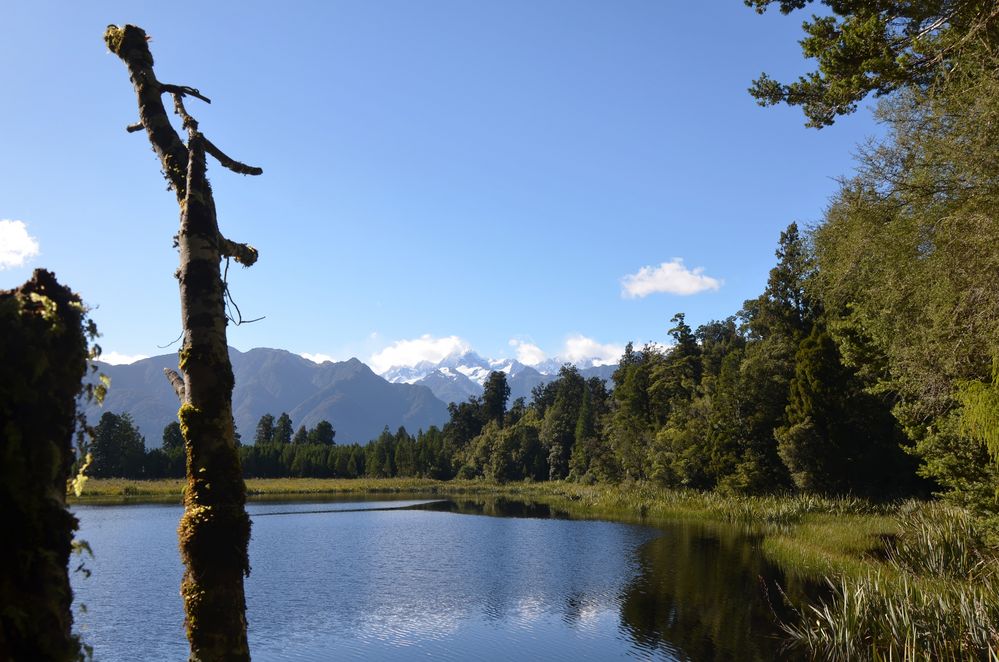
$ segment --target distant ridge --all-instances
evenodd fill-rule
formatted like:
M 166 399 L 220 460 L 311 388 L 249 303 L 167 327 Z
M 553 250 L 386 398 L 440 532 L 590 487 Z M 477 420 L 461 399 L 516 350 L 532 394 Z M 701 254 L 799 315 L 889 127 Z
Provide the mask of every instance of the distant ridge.
M 428 386 L 437 398 L 446 403 L 466 401 L 470 396 L 482 396 L 484 380 L 492 370 L 505 372 L 511 390 L 510 401 L 523 397 L 529 401 L 533 388 L 556 378 L 563 363 L 556 359 L 549 359 L 535 366 L 529 366 L 513 359 L 485 359 L 473 351 L 453 353 L 437 363 L 424 361 L 414 366 L 393 366 L 381 374 L 389 382 Z M 596 376 L 609 382 L 618 364 L 594 365 L 589 361 L 577 366 L 583 378 Z
M 425 385 L 388 382 L 356 358 L 341 362 L 315 363 L 285 350 L 260 348 L 242 352 L 229 348 L 235 378 L 233 409 L 236 425 L 244 444 L 252 444 L 257 422 L 263 414 L 288 412 L 296 429 L 301 425 L 312 427 L 321 420 L 329 420 L 335 426 L 337 443 L 364 443 L 376 437 L 386 425 L 394 432 L 400 425 L 412 432 L 435 425 L 442 426 L 448 419 L 447 406 Z M 99 370 L 111 378 L 111 385 L 103 406 L 91 405 L 85 410 L 89 421 L 96 422 L 103 411 L 130 413 L 145 438 L 147 448 L 160 447 L 163 428 L 177 418 L 178 402 L 162 371 L 164 367 L 177 368 L 177 355 L 173 353 L 140 360 L 128 365 L 114 365 L 98 362 Z

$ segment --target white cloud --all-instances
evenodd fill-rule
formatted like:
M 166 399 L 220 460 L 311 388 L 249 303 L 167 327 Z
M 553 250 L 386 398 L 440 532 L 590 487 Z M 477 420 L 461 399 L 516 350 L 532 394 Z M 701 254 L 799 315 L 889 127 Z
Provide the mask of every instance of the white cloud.
M 334 357 L 326 354 L 318 353 L 308 353 L 304 352 L 299 355 L 308 360 L 318 364 L 321 364 L 328 361 L 332 362 L 335 361 Z
M 414 366 L 423 361 L 437 363 L 451 354 L 467 352 L 472 348 L 466 341 L 455 335 L 439 338 L 435 338 L 428 334 L 424 334 L 418 338 L 397 341 L 371 356 L 369 364 L 376 373 L 382 373 L 394 366 Z
M 0 270 L 23 266 L 26 260 L 39 254 L 39 245 L 36 239 L 28 234 L 25 222 L 18 220 L 0 219 Z
M 544 351 L 538 346 L 532 343 L 515 339 L 511 339 L 508 344 L 516 349 L 516 357 L 519 362 L 528 365 L 536 365 L 544 361 L 547 357 Z
M 594 365 L 608 365 L 617 363 L 624 352 L 624 346 L 612 344 L 602 344 L 591 338 L 578 334 L 567 338 L 561 357 L 567 361 L 577 364 L 590 362 Z
M 109 352 L 102 352 L 99 358 L 99 360 L 105 363 L 116 365 L 123 364 L 130 364 L 140 360 L 148 358 L 148 356 L 139 354 L 133 355 L 127 355 L 114 351 Z
M 685 267 L 682 258 L 674 258 L 670 261 L 661 263 L 658 267 L 644 266 L 637 273 L 627 275 L 622 278 L 622 296 L 626 298 L 640 298 L 655 293 L 667 293 L 685 296 L 699 293 L 708 290 L 718 290 L 722 284 L 721 280 L 705 275 L 701 266 L 691 270 Z

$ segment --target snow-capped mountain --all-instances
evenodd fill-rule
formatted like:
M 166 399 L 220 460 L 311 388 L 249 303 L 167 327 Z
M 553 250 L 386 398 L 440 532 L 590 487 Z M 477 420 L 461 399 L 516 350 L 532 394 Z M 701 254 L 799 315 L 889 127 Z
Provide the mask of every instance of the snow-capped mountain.
M 412 366 L 393 366 L 380 375 L 389 382 L 425 385 L 443 402 L 462 402 L 473 396 L 481 396 L 484 383 L 490 372 L 499 371 L 506 373 L 511 392 L 510 401 L 522 396 L 529 399 L 533 388 L 554 378 L 566 361 L 556 358 L 548 359 L 534 366 L 528 366 L 514 359 L 486 359 L 472 351 L 452 353 L 437 363 L 424 361 Z M 617 366 L 595 366 L 591 359 L 576 363 L 584 377 L 599 376 L 607 381 Z
M 380 375 L 391 383 L 417 383 L 438 372 L 438 377 L 459 380 L 463 377 L 481 387 L 491 371 L 502 371 L 510 378 L 528 366 L 512 359 L 488 360 L 473 351 L 461 353 L 455 352 L 436 363 L 424 361 L 412 366 L 393 366 Z

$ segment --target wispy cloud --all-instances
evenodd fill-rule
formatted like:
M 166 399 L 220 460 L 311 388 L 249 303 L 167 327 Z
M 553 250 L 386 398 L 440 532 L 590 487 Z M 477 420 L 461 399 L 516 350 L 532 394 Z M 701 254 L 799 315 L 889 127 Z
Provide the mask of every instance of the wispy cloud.
M 418 338 L 397 341 L 371 356 L 369 364 L 376 373 L 382 373 L 394 366 L 414 366 L 423 361 L 429 361 L 435 364 L 453 353 L 463 353 L 469 351 L 471 347 L 468 342 L 455 335 L 437 338 L 426 333 Z
M 23 266 L 28 259 L 38 255 L 40 248 L 36 239 L 28 234 L 26 224 L 22 221 L 18 220 L 0 219 L 0 270 Z
M 109 352 L 102 352 L 99 358 L 99 360 L 106 363 L 115 365 L 124 364 L 130 364 L 143 359 L 150 358 L 146 355 L 139 354 L 131 355 L 124 354 L 114 351 Z
M 627 275 L 622 278 L 622 296 L 626 298 L 640 298 L 656 293 L 666 293 L 684 296 L 696 294 L 708 290 L 718 290 L 722 284 L 721 280 L 705 275 L 702 267 L 688 269 L 683 263 L 683 258 L 674 258 L 670 261 L 661 263 L 658 267 L 644 266 L 637 273 Z
M 535 344 L 514 338 L 509 340 L 509 345 L 516 349 L 516 357 L 519 362 L 528 365 L 536 365 L 545 360 L 547 356 L 543 350 Z

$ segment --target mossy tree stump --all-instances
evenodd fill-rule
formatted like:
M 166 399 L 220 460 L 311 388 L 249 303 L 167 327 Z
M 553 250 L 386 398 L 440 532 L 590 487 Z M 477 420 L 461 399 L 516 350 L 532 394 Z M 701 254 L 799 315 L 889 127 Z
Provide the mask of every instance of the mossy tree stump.
M 96 334 L 77 295 L 60 284 L 49 271 L 36 270 L 29 282 L 15 290 L 0 292 L 0 507 L 4 531 L 0 548 L 0 660 L 68 660 L 78 658 L 81 646 L 72 633 L 71 592 L 68 567 L 77 520 L 66 508 L 66 489 L 74 459 L 73 435 L 77 420 L 76 404 L 87 368 L 88 340 Z
M 187 454 L 185 509 L 178 532 L 185 573 L 181 588 L 186 610 L 185 620 L 192 660 L 248 660 L 243 577 L 249 574 L 248 547 L 251 523 L 245 510 L 245 490 L 234 434 L 231 400 L 234 381 L 226 337 L 225 285 L 221 273 L 220 260 L 230 257 L 247 267 L 256 261 L 257 251 L 250 246 L 229 241 L 219 231 L 211 186 L 206 177 L 206 152 L 227 168 L 241 174 L 260 174 L 262 170 L 241 164 L 226 156 L 199 131 L 197 121 L 187 113 L 182 100 L 189 95 L 208 102 L 195 88 L 161 83 L 156 79 L 146 33 L 138 26 L 110 26 L 104 35 L 108 48 L 125 62 L 138 98 L 139 122 L 127 128 L 131 131 L 145 130 L 180 207 L 180 230 L 176 240 L 180 253 L 179 277 L 183 339 L 178 372 L 165 371 L 180 400 L 179 417 Z M 162 102 L 163 93 L 173 96 L 174 108 L 188 134 L 186 145 L 172 126 Z

